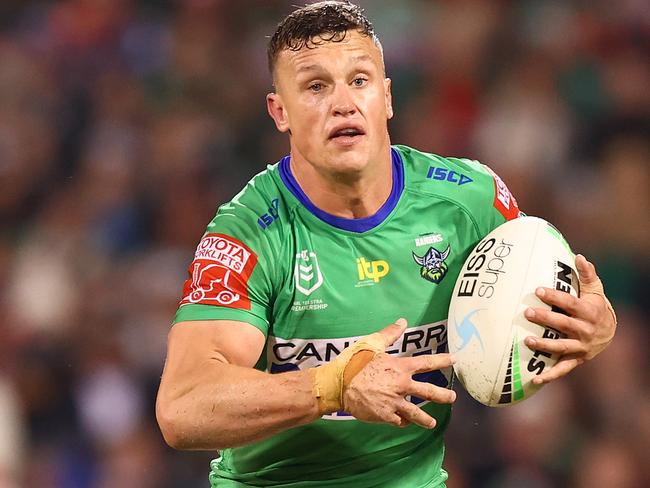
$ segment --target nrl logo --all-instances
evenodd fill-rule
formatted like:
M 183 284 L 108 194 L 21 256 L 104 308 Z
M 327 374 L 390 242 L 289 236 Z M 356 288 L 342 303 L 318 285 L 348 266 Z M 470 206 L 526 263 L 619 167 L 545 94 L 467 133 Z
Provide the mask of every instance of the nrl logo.
M 413 252 L 412 254 L 416 263 L 421 266 L 420 273 L 421 277 L 438 285 L 446 275 L 449 268 L 445 262 L 450 252 L 450 246 L 447 246 L 446 250 L 442 252 L 431 246 L 422 258 Z
M 320 269 L 316 253 L 308 250 L 304 250 L 296 254 L 296 258 L 294 272 L 296 288 L 305 295 L 309 295 L 320 287 L 323 283 L 323 276 Z

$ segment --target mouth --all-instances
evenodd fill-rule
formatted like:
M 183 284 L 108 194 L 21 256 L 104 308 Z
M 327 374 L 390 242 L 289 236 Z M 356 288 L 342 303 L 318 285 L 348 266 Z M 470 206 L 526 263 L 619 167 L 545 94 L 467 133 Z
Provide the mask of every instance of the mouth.
M 330 132 L 328 139 L 337 143 L 345 145 L 349 145 L 353 144 L 359 140 L 365 135 L 365 131 L 361 127 L 353 125 L 349 125 L 336 128 Z

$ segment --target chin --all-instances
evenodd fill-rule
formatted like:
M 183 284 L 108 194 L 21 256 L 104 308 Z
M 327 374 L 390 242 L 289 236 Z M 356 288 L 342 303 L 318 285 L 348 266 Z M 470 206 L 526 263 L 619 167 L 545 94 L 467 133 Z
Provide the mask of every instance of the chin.
M 369 141 L 360 141 L 357 143 L 349 146 L 341 145 L 330 145 L 325 153 L 331 165 L 341 170 L 356 171 L 362 171 L 369 163 L 371 159 L 370 152 Z
M 362 173 L 369 165 L 369 157 L 366 151 L 357 151 L 351 150 L 336 154 L 332 154 L 328 161 L 324 163 L 334 172 L 341 174 L 355 174 Z

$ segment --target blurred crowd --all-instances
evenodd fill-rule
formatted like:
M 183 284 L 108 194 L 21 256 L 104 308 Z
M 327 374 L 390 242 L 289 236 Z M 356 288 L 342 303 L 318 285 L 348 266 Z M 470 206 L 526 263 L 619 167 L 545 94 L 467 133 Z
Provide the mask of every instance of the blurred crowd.
M 250 177 L 287 153 L 288 144 L 266 115 L 264 96 L 271 89 L 264 47 L 279 20 L 293 9 L 296 0 L 85 0 L 35 1 L 5 0 L 0 7 L 0 488 L 162 488 L 207 486 L 209 453 L 177 453 L 165 446 L 155 423 L 153 405 L 165 354 L 166 337 L 195 246 L 218 205 L 230 199 Z M 447 439 L 449 488 L 650 487 L 650 339 L 650 9 L 646 0 L 362 0 L 383 42 L 388 74 L 393 80 L 396 117 L 390 123 L 392 141 L 443 155 L 472 157 L 488 164 L 507 182 L 525 212 L 553 221 L 575 249 L 594 261 L 618 313 L 620 327 L 614 344 L 599 357 L 519 406 L 491 410 L 461 395 Z

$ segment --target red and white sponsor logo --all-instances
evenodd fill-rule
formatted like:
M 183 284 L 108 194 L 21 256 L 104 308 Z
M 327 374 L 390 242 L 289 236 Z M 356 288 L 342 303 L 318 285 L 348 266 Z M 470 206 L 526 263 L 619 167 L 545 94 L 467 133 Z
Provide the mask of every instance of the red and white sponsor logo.
M 225 235 L 217 234 L 207 234 L 201 240 L 195 253 L 195 260 L 207 260 L 219 263 L 236 272 L 241 272 L 246 265 L 252 254 L 252 252 L 237 240 Z
M 511 220 L 517 218 L 521 213 L 518 207 L 517 202 L 514 196 L 503 181 L 492 169 L 485 165 L 486 170 L 491 174 L 494 180 L 495 190 L 495 198 L 493 204 L 496 209 L 503 215 L 506 220 Z
M 250 309 L 250 300 L 248 294 L 248 281 L 257 262 L 257 255 L 241 242 L 229 236 L 221 234 L 207 234 L 201 240 L 195 253 L 195 257 L 188 270 L 190 277 L 184 284 L 183 295 L 180 305 L 191 304 L 204 304 L 225 306 L 233 308 Z

